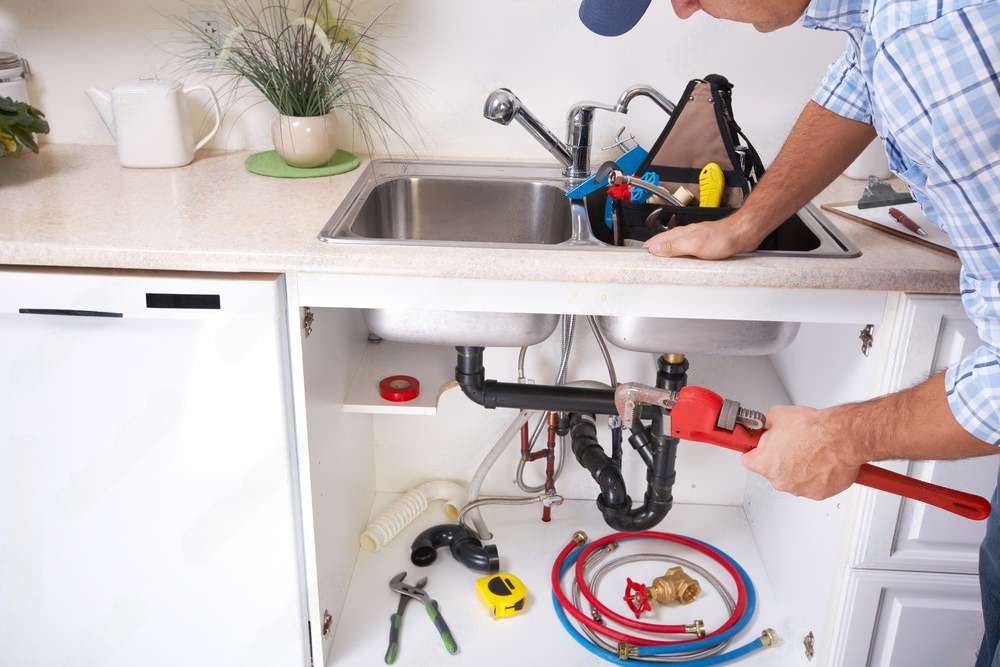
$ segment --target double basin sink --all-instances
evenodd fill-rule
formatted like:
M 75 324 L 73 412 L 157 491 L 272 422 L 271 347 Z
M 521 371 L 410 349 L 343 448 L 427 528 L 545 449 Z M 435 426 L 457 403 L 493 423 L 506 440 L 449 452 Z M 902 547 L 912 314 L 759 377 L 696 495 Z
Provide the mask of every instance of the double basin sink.
M 504 163 L 391 160 L 374 160 L 320 233 L 320 240 L 333 244 L 417 245 L 496 248 L 588 248 L 630 252 L 646 251 L 615 249 L 601 237 L 606 237 L 603 195 L 575 201 L 566 198 L 567 184 L 558 167 Z M 746 355 L 767 354 L 787 346 L 798 332 L 798 322 L 699 320 L 671 318 L 600 316 L 597 324 L 609 342 L 624 349 L 657 353 L 669 351 Z M 368 328 L 383 339 L 443 345 L 520 346 L 537 344 L 550 336 L 558 325 L 559 314 L 438 311 L 381 308 L 363 311 Z M 773 249 L 755 251 L 756 255 L 792 257 L 851 258 L 861 253 L 811 204 L 780 226 L 773 237 Z

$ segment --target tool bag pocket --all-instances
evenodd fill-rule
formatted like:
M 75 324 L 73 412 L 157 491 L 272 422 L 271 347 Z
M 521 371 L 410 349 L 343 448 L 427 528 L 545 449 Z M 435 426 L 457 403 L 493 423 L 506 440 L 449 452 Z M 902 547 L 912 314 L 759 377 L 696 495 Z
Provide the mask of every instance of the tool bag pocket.
M 615 244 L 624 245 L 626 241 L 643 241 L 668 228 L 724 218 L 738 209 L 731 207 L 701 207 L 694 205 L 680 207 L 676 206 L 641 203 L 622 199 L 614 200 L 615 226 Z M 657 213 L 654 220 L 649 220 L 653 213 Z
M 681 185 L 695 196 L 689 206 L 660 205 L 623 199 L 614 199 L 614 241 L 617 245 L 643 241 L 668 228 L 724 218 L 738 209 L 765 171 L 758 154 L 733 118 L 732 105 L 732 85 L 724 76 L 714 74 L 689 82 L 665 127 L 634 176 L 640 177 L 649 172 L 656 173 L 660 186 L 674 193 Z M 699 180 L 702 170 L 711 162 L 720 166 L 724 179 L 723 197 L 720 206 L 699 206 L 701 191 Z

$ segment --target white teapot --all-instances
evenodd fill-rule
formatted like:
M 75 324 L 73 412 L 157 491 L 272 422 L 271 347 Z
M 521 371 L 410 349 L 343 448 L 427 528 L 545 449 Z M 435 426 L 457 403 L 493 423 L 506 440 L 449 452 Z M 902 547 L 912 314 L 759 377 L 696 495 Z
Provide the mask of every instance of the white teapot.
M 187 165 L 193 160 L 195 152 L 209 141 L 218 130 L 221 120 L 221 111 L 216 95 L 210 87 L 203 85 L 184 87 L 177 81 L 153 79 L 139 79 L 118 83 L 109 91 L 94 87 L 86 91 L 116 141 L 118 160 L 123 167 L 146 168 L 175 167 Z M 206 135 L 196 142 L 188 110 L 187 95 L 198 88 L 208 92 L 214 106 L 214 125 Z

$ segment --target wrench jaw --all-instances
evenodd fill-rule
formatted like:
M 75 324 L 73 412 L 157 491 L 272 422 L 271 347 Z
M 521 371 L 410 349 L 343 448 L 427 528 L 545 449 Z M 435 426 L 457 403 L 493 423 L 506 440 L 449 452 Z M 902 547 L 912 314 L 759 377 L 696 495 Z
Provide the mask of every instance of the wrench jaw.
M 626 427 L 631 428 L 637 419 L 638 413 L 642 404 L 657 406 L 662 408 L 669 413 L 676 402 L 678 393 L 672 390 L 662 389 L 634 382 L 619 384 L 615 391 L 615 403 L 619 416 Z

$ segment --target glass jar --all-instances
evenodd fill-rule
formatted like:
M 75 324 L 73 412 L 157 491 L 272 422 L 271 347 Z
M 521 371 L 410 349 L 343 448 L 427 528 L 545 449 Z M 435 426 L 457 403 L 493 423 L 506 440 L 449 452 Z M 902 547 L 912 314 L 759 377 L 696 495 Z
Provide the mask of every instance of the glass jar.
M 25 81 L 31 74 L 28 62 L 12 52 L 0 51 L 0 97 L 10 97 L 15 101 L 19 101 L 30 104 L 27 87 Z

